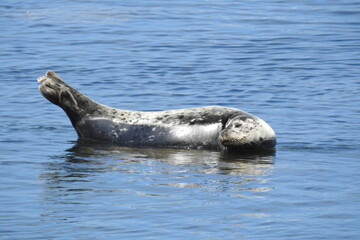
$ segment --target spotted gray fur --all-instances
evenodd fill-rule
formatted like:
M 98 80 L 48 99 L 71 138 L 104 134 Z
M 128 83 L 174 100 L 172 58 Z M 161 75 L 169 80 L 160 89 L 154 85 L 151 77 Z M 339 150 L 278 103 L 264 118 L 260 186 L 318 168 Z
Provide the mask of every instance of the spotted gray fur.
M 89 139 L 127 146 L 139 146 L 160 147 L 218 149 L 240 150 L 245 149 L 271 149 L 275 147 L 276 141 L 275 133 L 269 125 L 258 117 L 237 109 L 218 106 L 211 106 L 185 109 L 150 112 L 123 110 L 109 107 L 95 102 L 70 86 L 52 71 L 48 71 L 45 76 L 38 78 L 40 92 L 51 102 L 61 107 L 69 117 L 80 139 Z

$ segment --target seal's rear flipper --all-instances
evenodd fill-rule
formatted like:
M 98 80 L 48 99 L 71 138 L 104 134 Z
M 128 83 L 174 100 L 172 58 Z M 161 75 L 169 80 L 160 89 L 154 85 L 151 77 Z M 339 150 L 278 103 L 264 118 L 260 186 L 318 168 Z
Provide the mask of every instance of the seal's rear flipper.
M 46 72 L 45 76 L 40 77 L 37 79 L 39 83 L 41 83 L 45 81 L 46 80 L 51 79 L 60 81 L 64 83 L 65 83 L 56 73 L 50 70 Z
M 94 109 L 97 109 L 99 104 L 93 101 L 63 81 L 55 72 L 51 71 L 47 71 L 45 76 L 39 77 L 38 81 L 40 84 L 39 89 L 43 96 L 47 99 L 54 104 L 59 106 L 66 112 L 75 127 L 76 122 L 88 113 L 94 111 Z
M 39 89 L 43 96 L 46 98 L 51 102 L 63 108 L 64 108 L 72 107 L 75 102 L 77 106 L 77 101 L 75 100 L 74 95 L 83 95 L 69 85 L 64 82 L 55 72 L 51 71 L 47 71 L 46 75 L 38 78 L 38 82 L 40 83 Z M 67 97 L 70 101 L 66 101 Z
M 60 103 L 65 106 L 70 106 L 70 107 L 78 109 L 78 105 L 77 102 L 74 97 L 68 90 L 64 89 L 60 91 L 59 101 Z

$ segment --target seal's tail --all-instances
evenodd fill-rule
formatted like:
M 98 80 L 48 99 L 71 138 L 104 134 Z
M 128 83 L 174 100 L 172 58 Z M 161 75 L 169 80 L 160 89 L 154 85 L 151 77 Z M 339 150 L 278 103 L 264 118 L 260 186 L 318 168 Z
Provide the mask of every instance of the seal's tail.
M 55 72 L 51 71 L 47 71 L 45 75 L 37 79 L 40 84 L 39 89 L 42 95 L 51 102 L 56 105 L 62 108 L 67 114 L 74 125 L 81 117 L 92 111 L 96 110 L 99 104 L 93 101 L 63 81 Z

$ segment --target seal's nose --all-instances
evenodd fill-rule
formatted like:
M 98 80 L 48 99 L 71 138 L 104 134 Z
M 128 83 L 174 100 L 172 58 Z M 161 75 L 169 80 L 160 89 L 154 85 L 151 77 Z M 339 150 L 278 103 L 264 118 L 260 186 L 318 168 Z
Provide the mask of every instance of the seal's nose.
M 225 130 L 221 131 L 218 139 L 222 146 L 223 145 L 224 147 L 233 146 L 239 146 L 243 145 L 247 143 L 247 138 L 245 134 L 243 134 L 236 132 L 231 129 L 223 129 Z

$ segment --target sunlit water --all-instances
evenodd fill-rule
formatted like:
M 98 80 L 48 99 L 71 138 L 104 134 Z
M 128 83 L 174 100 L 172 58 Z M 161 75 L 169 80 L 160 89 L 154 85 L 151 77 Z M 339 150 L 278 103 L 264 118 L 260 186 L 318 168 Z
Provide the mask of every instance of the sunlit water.
M 0 239 L 277 239 L 359 239 L 360 215 L 359 161 L 360 111 L 360 2 L 354 1 L 214 1 L 7 1 L 0 1 L 0 121 Z M 36 79 L 50 69 L 56 71 L 63 79 L 96 101 L 118 108 L 149 111 L 212 105 L 235 107 L 252 113 L 266 120 L 278 134 L 278 144 L 276 154 L 232 155 L 214 151 L 129 148 L 76 142 L 76 134 L 64 112 L 44 99 L 38 91 Z

